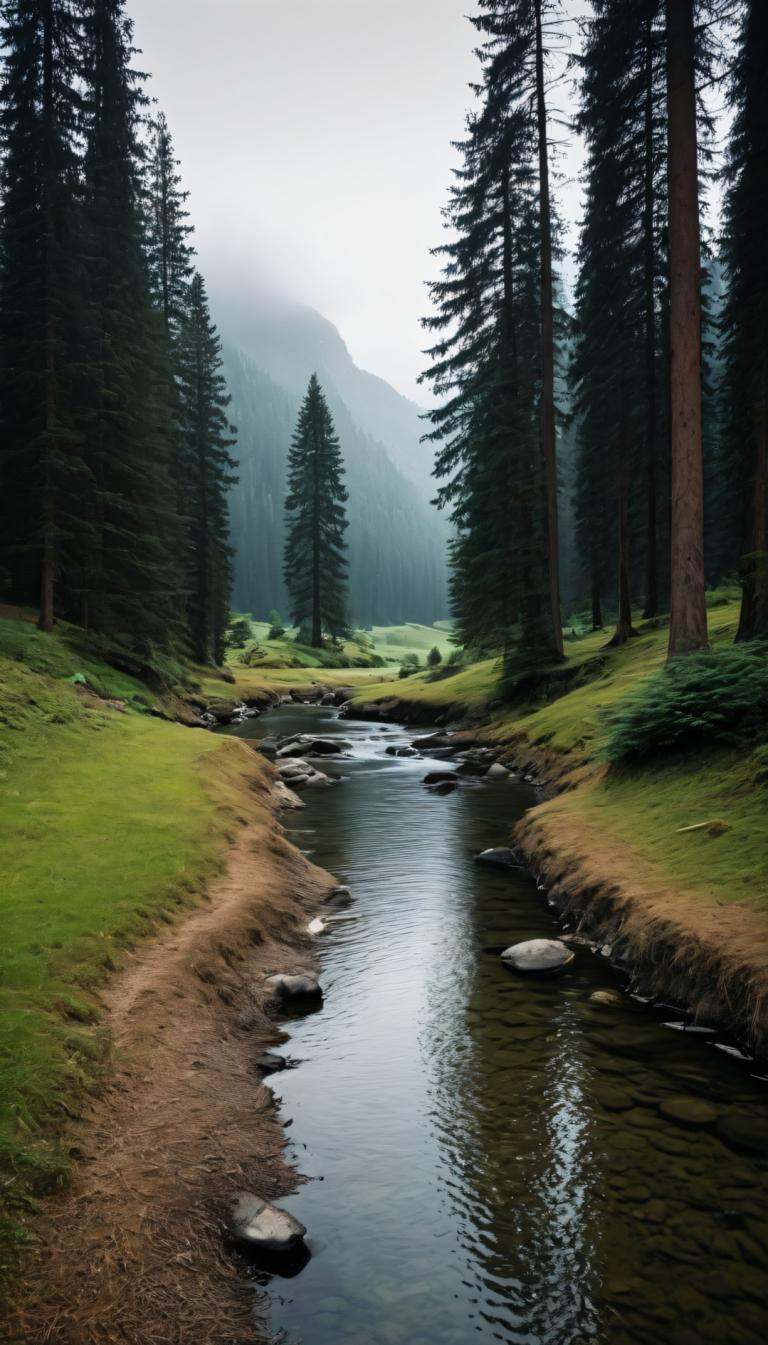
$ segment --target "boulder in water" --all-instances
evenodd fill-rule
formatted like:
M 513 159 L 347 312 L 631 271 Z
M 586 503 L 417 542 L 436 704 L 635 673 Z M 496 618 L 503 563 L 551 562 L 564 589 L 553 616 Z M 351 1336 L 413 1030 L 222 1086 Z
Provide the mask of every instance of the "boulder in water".
M 329 889 L 324 899 L 326 904 L 336 909 L 341 909 L 350 905 L 353 900 L 353 895 L 349 887 L 344 885 L 336 885 Z
M 316 975 L 311 972 L 297 972 L 295 973 L 277 973 L 266 978 L 265 987 L 273 997 L 286 1001 L 314 1000 L 322 999 L 322 989 Z
M 258 1056 L 254 1061 L 255 1067 L 265 1074 L 269 1074 L 279 1072 L 287 1068 L 287 1062 L 283 1056 L 272 1052 L 266 1052 Z
M 451 794 L 458 789 L 458 780 L 448 781 L 444 780 L 429 787 L 430 793 L 440 795 L 446 795 Z
M 574 954 L 562 941 L 547 939 L 534 939 L 519 943 L 508 948 L 501 954 L 502 960 L 515 971 L 526 974 L 551 974 L 560 972 L 574 960 Z
M 485 779 L 502 779 L 507 778 L 510 774 L 509 769 L 500 763 L 496 762 L 490 766 L 485 775 Z
M 274 787 L 274 797 L 278 808 L 296 810 L 302 809 L 307 805 L 288 786 L 281 778 L 276 783 Z
M 428 786 L 433 786 L 448 783 L 454 785 L 458 785 L 457 773 L 454 771 L 435 771 L 427 774 L 424 778 L 423 783 Z
M 306 1236 L 306 1227 L 286 1211 L 248 1192 L 240 1191 L 234 1194 L 229 1204 L 228 1219 L 228 1231 L 236 1240 L 253 1248 L 273 1253 L 292 1251 Z
M 498 867 L 511 868 L 521 868 L 515 853 L 510 847 L 494 847 L 481 852 L 477 857 L 477 863 Z
M 317 917 L 310 921 L 307 927 L 307 932 L 314 937 L 323 933 L 327 928 L 326 922 Z

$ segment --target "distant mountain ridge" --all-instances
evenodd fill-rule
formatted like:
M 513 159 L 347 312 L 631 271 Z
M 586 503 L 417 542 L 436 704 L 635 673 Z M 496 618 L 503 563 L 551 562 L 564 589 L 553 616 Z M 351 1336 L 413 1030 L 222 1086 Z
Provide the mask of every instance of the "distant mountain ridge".
M 425 501 L 432 498 L 436 486 L 432 477 L 433 448 L 420 442 L 425 430 L 421 407 L 401 394 L 380 377 L 357 366 L 337 328 L 313 308 L 294 304 L 259 304 L 247 295 L 234 298 L 230 293 L 216 301 L 217 322 L 227 338 L 278 384 L 298 396 L 303 395 L 311 373 L 316 372 L 322 385 L 331 385 L 344 403 L 354 422 L 384 447 L 395 466 L 416 485 Z
M 264 617 L 273 606 L 287 614 L 288 604 L 282 573 L 287 456 L 299 408 L 311 371 L 319 372 L 341 442 L 350 498 L 348 508 L 351 617 L 356 625 L 395 624 L 409 620 L 429 624 L 447 615 L 446 524 L 412 479 L 406 479 L 385 446 L 360 427 L 330 374 L 331 363 L 320 363 L 317 335 L 329 338 L 330 351 L 337 356 L 339 345 L 355 370 L 342 339 L 331 325 L 313 313 L 314 339 L 305 346 L 291 346 L 291 328 L 278 326 L 271 337 L 269 320 L 255 315 L 248 330 L 248 351 L 233 343 L 235 333 L 244 329 L 231 321 L 231 312 L 225 316 L 225 373 L 232 398 L 230 416 L 237 429 L 238 483 L 229 496 L 235 554 L 234 608 Z M 370 423 L 382 418 L 381 405 L 410 404 L 380 379 L 365 374 L 360 382 L 350 374 L 361 406 L 365 387 L 385 392 L 366 418 Z M 392 435 L 395 431 L 396 415 L 388 417 Z M 345 360 L 339 360 L 343 380 Z

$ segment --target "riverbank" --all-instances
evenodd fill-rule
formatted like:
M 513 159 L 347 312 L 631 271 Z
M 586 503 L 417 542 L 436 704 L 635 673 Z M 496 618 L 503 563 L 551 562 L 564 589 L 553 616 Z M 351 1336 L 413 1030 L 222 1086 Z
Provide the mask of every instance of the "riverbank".
M 80 1247 L 94 1307 L 91 1267 L 100 1257 L 105 1288 L 133 1237 L 151 1275 L 147 1238 L 165 1178 L 157 1165 L 157 1190 L 131 1235 L 129 1220 L 123 1228 L 121 1187 L 102 1188 L 106 1202 L 99 1216 L 100 1167 L 92 1160 L 102 1133 L 125 1137 L 106 1149 L 107 1162 L 117 1169 L 145 1152 L 131 1129 L 162 1119 L 181 1162 L 201 1156 L 194 1145 L 207 1135 L 232 1134 L 232 1155 L 242 1137 L 228 1113 L 248 1119 L 248 1140 L 241 1155 L 254 1155 L 270 1193 L 283 1179 L 280 1130 L 265 1112 L 265 1095 L 248 1061 L 257 1052 L 261 1018 L 243 1035 L 237 1025 L 247 981 L 287 948 L 309 951 L 304 918 L 324 881 L 281 836 L 272 768 L 246 744 L 184 727 L 170 717 L 195 717 L 177 696 L 165 699 L 136 679 L 107 666 L 61 631 L 45 637 L 27 623 L 4 619 L 0 621 L 0 858 L 4 875 L 0 975 L 0 1218 L 2 1281 L 13 1279 L 20 1255 L 40 1256 L 50 1268 L 51 1307 L 28 1308 L 30 1325 L 3 1339 L 83 1339 L 66 1333 L 73 1278 L 71 1219 L 93 1241 Z M 52 1241 L 35 1250 L 42 1211 L 48 1228 L 63 1230 L 59 1288 Z M 202 1054 L 216 1058 L 217 1089 L 190 1056 L 198 1040 Z M 203 1162 L 213 1185 L 230 1151 L 222 1138 L 220 1160 Z M 130 994 L 157 963 L 164 983 Z M 274 704 L 289 684 L 259 685 Z M 61 1318 L 61 1333 L 44 1337 L 41 1323 Z M 157 1338 L 142 1326 L 135 1341 L 182 1339 L 169 1333 Z M 111 1199 L 115 1226 L 97 1223 Z M 212 677 L 213 686 L 232 697 L 232 685 Z M 137 1174 L 122 1167 L 128 1190 Z M 210 1263 L 224 1274 L 221 1252 Z M 123 1237 L 129 1240 L 118 1258 L 114 1249 Z M 275 1149 L 272 1169 L 260 1160 Z M 59 1195 L 75 1177 L 74 1194 Z M 178 1125 L 187 1137 L 182 1153 Z
M 515 841 L 572 921 L 579 920 L 589 937 L 610 945 L 632 965 L 649 991 L 687 1005 L 696 1017 L 728 1028 L 764 1055 L 768 1050 L 768 816 L 764 749 L 709 751 L 633 769 L 607 770 L 603 755 L 613 711 L 665 662 L 666 630 L 648 628 L 622 649 L 608 649 L 604 632 L 566 644 L 567 662 L 539 687 L 539 704 L 510 705 L 500 703 L 501 663 L 490 660 L 433 681 L 423 675 L 367 688 L 352 699 L 355 713 L 395 720 L 471 724 L 481 739 L 495 745 L 502 759 L 536 778 L 551 799 L 529 813 L 516 830 Z M 735 604 L 710 611 L 711 636 L 715 646 L 732 642 L 738 616 Z

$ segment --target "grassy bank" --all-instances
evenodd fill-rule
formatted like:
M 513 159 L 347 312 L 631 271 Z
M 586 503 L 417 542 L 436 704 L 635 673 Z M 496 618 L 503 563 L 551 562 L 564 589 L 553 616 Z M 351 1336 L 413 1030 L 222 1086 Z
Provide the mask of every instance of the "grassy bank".
M 240 809 L 236 782 L 259 767 L 252 752 L 239 742 L 193 731 L 150 714 L 158 697 L 142 683 L 100 662 L 71 632 L 44 636 L 24 621 L 0 620 L 0 868 L 2 872 L 0 970 L 0 1165 L 3 1260 L 13 1259 L 8 1245 L 25 1239 L 25 1219 L 39 1196 L 66 1180 L 71 1159 L 60 1138 L 68 1120 L 78 1112 L 103 1069 L 106 1046 L 99 1028 L 98 987 L 142 937 L 196 902 L 211 875 L 220 867 Z
M 383 701 L 392 717 L 476 722 L 484 735 L 559 789 L 556 798 L 531 812 L 520 837 L 538 865 L 579 905 L 588 892 L 614 893 L 623 902 L 652 913 L 657 931 L 661 923 L 720 945 L 749 982 L 752 1001 L 744 1010 L 768 1020 L 768 749 L 759 741 L 738 747 L 713 747 L 669 755 L 643 765 L 607 768 L 605 752 L 615 714 L 666 662 L 667 631 L 646 628 L 624 648 L 609 649 L 603 632 L 566 642 L 566 665 L 543 677 L 534 703 L 503 703 L 501 661 L 491 659 L 434 681 L 424 674 L 367 687 L 354 698 L 359 706 Z M 739 608 L 732 603 L 710 611 L 710 633 L 714 649 L 732 644 Z

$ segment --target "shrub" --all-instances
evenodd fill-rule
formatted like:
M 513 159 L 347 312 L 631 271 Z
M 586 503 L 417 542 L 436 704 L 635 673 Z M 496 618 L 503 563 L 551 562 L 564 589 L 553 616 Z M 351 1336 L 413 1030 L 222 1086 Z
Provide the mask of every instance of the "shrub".
M 745 645 L 676 658 L 649 679 L 637 694 L 624 703 L 613 719 L 606 754 L 611 762 L 639 760 L 677 750 L 719 745 L 751 744 L 768 734 L 768 651 L 765 646 Z
M 433 669 L 439 666 L 442 662 L 442 654 L 438 646 L 434 646 L 429 652 L 427 659 L 427 664 L 429 668 Z
M 227 630 L 225 640 L 226 646 L 231 649 L 244 649 L 252 636 L 251 624 L 247 617 L 241 616 L 233 617 Z
M 418 670 L 420 664 L 418 654 L 414 653 L 409 653 L 404 656 L 398 675 L 401 679 L 409 676 Z
M 268 638 L 272 640 L 282 638 L 286 633 L 286 629 L 282 618 L 276 609 L 272 609 L 269 614 L 269 627 Z

